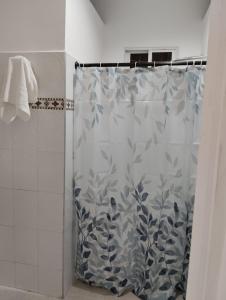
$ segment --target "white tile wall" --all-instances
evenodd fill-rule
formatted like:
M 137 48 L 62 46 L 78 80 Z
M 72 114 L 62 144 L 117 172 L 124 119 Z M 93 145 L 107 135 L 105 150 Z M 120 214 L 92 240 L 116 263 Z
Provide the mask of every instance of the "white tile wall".
M 72 248 L 72 234 L 71 227 L 70 229 L 66 229 L 64 233 L 64 295 L 66 296 L 68 291 L 72 285 L 73 283 L 73 272 L 74 268 L 73 267 Z
M 58 270 L 62 270 L 63 264 L 62 266 L 63 252 L 63 246 L 62 233 L 58 233 L 49 231 L 39 231 L 38 234 L 38 255 L 39 267 L 44 268 L 54 269 Z
M 37 231 L 32 229 L 19 228 L 15 228 L 14 232 L 15 238 L 15 246 L 14 244 L 15 250 L 15 261 L 21 263 L 33 265 L 37 265 Z
M 24 148 L 26 149 L 13 149 L 13 176 L 14 188 L 17 189 L 21 189 L 35 191 L 37 190 L 37 151 L 32 149 L 28 149 Z
M 60 111 L 49 111 L 48 114 L 44 111 L 40 111 L 38 114 L 38 150 L 44 151 L 63 152 L 64 150 L 64 142 L 62 142 L 62 139 L 64 139 L 64 114 Z
M 39 268 L 38 271 L 38 290 L 41 294 L 59 297 L 63 296 L 62 295 L 62 271 L 56 271 L 55 269 L 43 268 Z
M 66 296 L 68 291 L 72 285 L 73 279 L 73 269 L 72 246 L 72 210 L 73 197 L 72 193 L 73 175 L 73 141 L 74 133 L 73 135 L 74 111 L 66 111 L 65 118 L 65 191 L 64 214 L 64 242 L 63 240 L 64 248 L 64 272 L 63 276 L 64 288 L 64 296 Z M 65 55 L 66 61 L 66 95 L 68 99 L 73 99 L 73 83 L 74 65 L 75 59 L 67 54 Z
M 37 273 L 38 275 L 37 269 L 38 271 L 37 267 L 30 265 L 16 263 L 15 272 L 15 287 L 19 289 L 22 289 L 30 291 L 38 291 L 37 282 Z
M 0 131 L 0 149 L 11 149 L 12 147 L 12 135 L 11 124 L 8 125 L 1 122 Z
M 14 254 L 13 239 L 13 228 L 8 226 L 0 226 L 0 261 L 7 261 L 12 262 L 14 258 Z
M 15 264 L 12 262 L 4 261 L 0 261 L 0 285 L 10 286 L 14 287 L 15 285 Z
M 63 248 L 63 212 L 64 170 L 64 111 L 34 111 L 28 124 L 18 120 L 9 126 L 0 123 L 0 133 L 2 134 L 0 142 L 0 284 L 60 297 L 62 292 Z
M 38 154 L 38 190 L 41 191 L 56 193 L 62 194 L 64 191 L 64 154 L 62 153 L 39 151 Z
M 12 124 L 7 125 L 0 121 L 0 285 L 5 285 L 58 297 L 62 296 L 63 256 L 63 225 L 64 203 L 64 125 L 65 111 L 32 110 L 30 119 L 27 123 L 17 119 Z M 39 90 L 40 97 L 64 97 L 65 91 L 65 75 L 64 54 L 40 54 L 25 55 L 31 60 L 38 78 Z M 2 76 L 1 72 L 6 66 L 5 60 L 9 55 L 0 54 L 0 80 Z
M 49 230 L 63 233 L 62 232 L 63 230 L 63 204 L 62 197 L 63 199 L 63 194 L 58 194 L 46 192 L 38 192 L 37 216 L 38 223 L 38 229 Z
M 36 229 L 37 225 L 37 192 L 31 191 L 19 190 L 15 190 L 13 191 L 14 213 L 14 224 L 16 228 Z
M 12 167 L 12 152 L 10 148 L 8 149 L 0 149 L 0 187 L 7 188 L 12 188 L 12 176 L 13 172 Z
M 10 189 L 6 189 L 0 188 L 0 225 L 11 226 L 13 225 L 13 191 Z
M 32 117 L 29 121 L 25 122 L 21 121 L 22 120 L 17 119 L 11 124 L 12 130 L 12 134 L 13 148 L 16 149 L 36 149 L 37 145 L 37 141 L 38 131 L 37 132 L 38 124 L 38 116 L 40 112 L 38 111 L 32 111 Z

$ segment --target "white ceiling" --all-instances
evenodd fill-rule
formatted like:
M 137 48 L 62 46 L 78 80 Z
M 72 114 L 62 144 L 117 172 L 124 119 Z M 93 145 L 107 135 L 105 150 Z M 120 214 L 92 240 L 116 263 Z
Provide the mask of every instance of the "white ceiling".
M 90 0 L 96 9 L 101 18 L 104 22 L 107 22 L 108 10 L 109 3 L 111 2 L 112 3 L 116 1 L 114 0 Z M 200 12 L 200 17 L 203 17 L 205 14 L 208 8 L 211 1 L 212 0 L 187 0 L 185 1 L 193 2 L 197 8 Z M 145 0 L 137 0 L 139 4 L 143 2 L 141 1 L 144 1 L 144 5 L 143 6 L 145 10 Z M 179 11 L 179 7 L 175 7 L 175 11 Z M 174 5 L 175 1 L 172 1 L 172 4 Z M 129 12 L 129 7 L 128 9 L 128 14 Z M 148 1 L 152 1 L 154 0 L 149 0 Z M 155 5 L 154 2 L 153 3 L 153 5 Z M 149 6 L 150 4 L 150 2 L 149 2 Z M 124 0 L 119 0 L 122 1 Z

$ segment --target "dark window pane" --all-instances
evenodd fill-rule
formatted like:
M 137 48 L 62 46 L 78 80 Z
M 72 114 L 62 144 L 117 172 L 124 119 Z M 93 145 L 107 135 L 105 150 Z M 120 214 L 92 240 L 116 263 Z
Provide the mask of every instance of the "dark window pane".
M 159 61 L 157 62 L 166 61 L 171 61 L 172 59 L 172 52 L 153 52 L 152 55 L 152 61 Z
M 130 56 L 130 62 L 148 62 L 148 53 L 131 53 Z
M 130 56 L 130 63 L 141 62 L 148 62 L 148 53 L 131 53 Z M 131 66 L 132 69 L 135 66 Z

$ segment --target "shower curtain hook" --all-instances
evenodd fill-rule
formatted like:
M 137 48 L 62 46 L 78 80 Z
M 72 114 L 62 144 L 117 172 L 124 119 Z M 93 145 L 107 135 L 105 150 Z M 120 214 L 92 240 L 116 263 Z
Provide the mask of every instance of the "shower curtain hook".
M 195 66 L 195 60 L 193 60 L 193 66 Z
M 156 62 L 154 60 L 154 69 L 155 71 Z
M 188 59 L 187 61 L 187 64 L 186 71 L 188 71 L 189 63 Z
M 137 61 L 135 61 L 135 70 L 137 67 Z

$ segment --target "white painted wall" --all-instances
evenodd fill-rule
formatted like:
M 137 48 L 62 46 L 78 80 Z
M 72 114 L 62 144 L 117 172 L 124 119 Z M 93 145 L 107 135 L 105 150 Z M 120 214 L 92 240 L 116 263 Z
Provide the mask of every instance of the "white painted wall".
M 65 32 L 64 34 L 65 12 L 65 0 L 0 0 L 0 51 L 10 52 L 11 51 L 18 51 L 22 52 L 26 51 L 49 51 L 64 50 L 64 40 Z
M 95 9 L 89 0 L 66 0 L 66 16 L 65 39 L 65 48 L 66 52 L 75 58 L 79 61 L 84 62 L 95 62 L 100 60 L 102 55 L 103 41 L 104 26 L 103 22 L 99 16 Z
M 95 0 L 101 10 L 103 18 L 105 22 L 104 47 L 103 61 L 122 61 L 124 58 L 124 51 L 125 47 L 170 47 L 179 46 L 179 57 L 198 55 L 202 55 L 203 31 L 203 22 L 202 18 L 205 10 L 206 1 L 188 0 L 172 0 L 170 1 L 160 0 Z
M 8 52 L 15 51 L 19 52 L 42 51 L 65 51 L 79 60 L 84 61 L 95 61 L 101 58 L 103 42 L 103 33 L 104 25 L 98 14 L 89 0 L 19 0 L 0 0 L 0 52 Z
M 21 52 L 28 51 L 65 51 L 82 62 L 107 61 L 120 61 L 124 59 L 124 47 L 145 47 L 180 46 L 179 56 L 199 55 L 205 52 L 207 39 L 203 40 L 203 36 L 208 36 L 202 32 L 206 31 L 207 18 L 203 21 L 201 17 L 203 10 L 203 0 L 173 0 L 169 1 L 161 0 L 96 0 L 104 14 L 105 25 L 89 0 L 1 0 L 0 5 L 0 51 L 17 51 Z
M 226 190 L 226 140 L 225 136 L 226 126 L 225 118 L 226 110 L 226 25 L 225 19 L 226 0 L 213 0 L 211 4 L 209 45 L 208 54 L 208 63 L 205 94 L 204 100 L 202 138 L 199 153 L 199 159 L 194 217 L 192 239 L 192 243 L 187 296 L 186 300 L 221 300 L 226 299 L 226 287 L 225 283 L 226 273 L 226 204 L 225 198 Z
M 203 46 L 202 51 L 204 56 L 207 56 L 208 48 L 209 33 L 210 21 L 210 13 L 211 7 L 210 5 L 203 19 L 203 43 L 202 48 Z
M 102 57 L 103 47 L 104 25 L 102 20 L 89 0 L 66 0 L 66 12 L 65 35 L 65 75 L 66 83 L 65 90 L 67 99 L 73 99 L 73 76 L 75 71 L 74 67 L 74 63 L 76 60 L 83 63 L 100 61 Z M 72 111 L 66 111 L 65 118 L 65 187 L 64 218 L 64 272 L 63 277 L 64 295 L 66 295 L 73 281 L 73 264 L 72 241 L 72 205 L 73 197 L 72 193 L 73 171 L 73 117 L 74 115 Z

